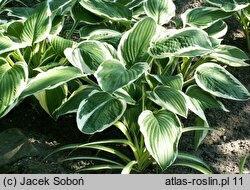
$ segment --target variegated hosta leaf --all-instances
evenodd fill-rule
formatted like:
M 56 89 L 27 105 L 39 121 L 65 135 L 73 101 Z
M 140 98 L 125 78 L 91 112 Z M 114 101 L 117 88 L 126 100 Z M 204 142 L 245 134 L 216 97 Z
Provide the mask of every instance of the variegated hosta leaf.
M 207 121 L 204 111 L 202 108 L 201 104 L 197 99 L 187 96 L 186 95 L 186 99 L 188 103 L 187 104 L 189 110 L 190 110 L 200 118 L 205 121 Z
M 220 1 L 216 0 L 205 0 L 210 4 L 216 6 L 227 12 L 237 11 L 242 9 L 246 7 L 250 4 L 250 1 L 248 0 L 218 0 Z
M 223 21 L 221 20 L 213 24 L 209 27 L 204 30 L 208 33 L 208 35 L 214 38 L 218 39 L 224 36 L 224 34 L 225 36 L 228 30 L 228 27 L 226 23 Z
M 135 0 L 114 0 L 117 2 L 121 4 L 125 5 L 134 1 Z
M 126 69 L 124 65 L 122 65 L 119 61 L 115 60 L 107 60 L 101 64 L 95 74 L 95 76 L 97 80 L 99 85 L 104 91 L 112 93 L 118 89 L 131 83 L 138 79 L 148 68 L 148 64 L 145 62 L 137 63 L 128 69 Z
M 7 29 L 7 28 L 9 24 L 7 20 L 4 20 L 0 19 L 0 31 L 1 35 L 8 30 Z
M 86 134 L 93 134 L 97 132 L 100 132 L 111 126 L 117 121 L 121 118 L 126 109 L 126 102 L 117 98 L 114 97 L 108 93 L 104 92 L 98 92 L 89 96 L 89 97 L 82 101 L 77 112 L 77 123 L 79 130 Z
M 175 56 L 178 57 L 193 57 L 205 55 L 209 53 L 213 50 L 212 44 L 209 37 L 206 32 L 200 29 L 196 28 L 188 28 L 186 29 L 174 30 L 173 33 L 167 36 L 162 36 L 155 41 L 151 43 L 151 47 L 150 47 L 149 51 L 151 55 L 152 56 L 156 58 L 162 58 Z
M 142 90 L 141 85 L 139 85 L 135 83 L 132 83 L 128 85 L 123 88 L 131 97 L 133 99 L 137 101 L 139 101 L 141 99 L 142 95 Z
M 183 75 L 181 74 L 175 76 L 171 76 L 155 75 L 152 74 L 148 76 L 156 80 L 160 83 L 164 85 L 168 86 L 177 90 L 182 90 L 183 84 L 184 83 L 183 79 Z
M 127 104 L 132 105 L 136 105 L 136 102 L 127 91 L 121 88 L 117 90 L 113 93 L 114 95 L 115 96 L 126 101 Z
M 107 25 L 104 23 L 102 23 L 98 25 L 86 25 L 81 28 L 80 28 L 79 32 L 80 34 L 80 38 L 83 39 L 87 39 L 91 34 L 92 33 L 96 32 L 94 31 L 103 30 L 116 30 L 116 27 L 112 25 Z
M 31 46 L 32 45 L 35 43 L 37 43 L 47 38 L 51 29 L 52 24 L 50 7 L 48 1 L 47 3 L 43 3 L 35 9 L 28 19 L 24 22 L 24 28 L 22 33 L 21 36 L 22 41 L 27 42 L 29 42 Z
M 79 44 L 76 48 L 67 48 L 64 52 L 66 57 L 69 61 L 71 64 L 80 69 L 84 73 L 88 74 L 92 74 L 96 71 L 100 64 L 109 59 L 113 59 L 113 57 L 110 52 L 101 42 L 95 41 L 83 41 L 83 42 Z
M 206 136 L 208 132 L 209 131 L 204 130 L 202 131 L 195 131 L 194 142 L 195 149 L 197 150 L 202 143 Z M 209 125 L 207 121 L 202 119 L 198 117 L 196 119 L 196 126 L 207 128 L 209 128 Z
M 125 33 L 122 38 L 119 45 L 118 50 L 118 55 L 120 60 L 126 65 L 131 66 L 135 63 L 140 62 L 145 62 L 148 58 L 148 50 L 150 43 L 150 42 L 156 31 L 156 25 L 155 21 L 151 18 L 145 18 L 133 26 L 133 28 Z
M 248 7 L 243 10 L 244 17 L 245 16 L 248 20 L 249 22 L 250 20 L 250 4 Z
M 23 23 L 19 21 L 13 21 L 15 22 L 11 22 L 8 26 L 7 31 L 8 36 L 12 36 L 20 40 L 20 34 L 22 33 L 23 27 Z
M 23 48 L 29 45 L 30 44 L 23 42 L 25 43 L 18 43 L 14 42 L 9 38 L 0 34 L 0 54 L 1 54 L 15 50 L 21 48 Z
M 208 108 L 216 106 L 219 106 L 220 102 L 216 102 L 216 100 L 210 95 L 201 90 L 200 89 L 199 87 L 196 88 L 196 84 L 193 88 L 192 87 L 189 87 L 188 95 L 190 95 L 186 97 L 186 99 L 188 103 L 188 109 L 190 109 L 193 113 L 197 115 L 199 117 L 196 117 L 197 121 L 196 126 L 201 127 L 207 128 L 209 127 L 204 111 L 207 107 Z M 197 130 L 199 131 L 195 131 L 194 144 L 196 149 L 198 149 L 198 148 L 206 136 L 207 134 L 207 130 L 202 130 L 204 131 Z M 225 109 L 223 105 L 222 102 L 220 106 L 224 108 L 226 111 L 226 107 Z M 202 94 L 195 94 L 196 92 Z M 208 102 L 208 101 L 212 101 L 213 102 Z M 198 91 L 197 88 L 199 89 Z M 204 94 L 204 98 L 203 96 Z
M 74 41 L 62 38 L 62 37 L 57 36 L 53 36 L 50 38 L 50 42 L 52 47 L 57 54 L 63 57 L 65 56 L 64 54 L 64 50 L 68 48 L 70 48 L 75 44 Z
M 153 18 L 157 23 L 158 24 L 162 25 L 169 22 L 171 19 L 171 18 L 175 16 L 175 9 L 176 9 L 175 5 L 172 0 L 145 0 L 144 3 L 144 7 L 145 11 L 148 16 Z
M 83 22 L 87 24 L 100 24 L 104 19 L 98 16 L 84 8 L 82 5 L 77 2 L 76 2 L 71 9 L 71 14 L 74 21 L 75 22 Z
M 55 119 L 55 117 L 53 114 L 54 111 L 63 104 L 66 100 L 68 90 L 66 85 L 65 85 L 49 90 L 43 90 L 35 94 L 36 99 L 38 100 L 41 106 L 49 115 Z
M 196 8 L 187 10 L 182 16 L 182 18 L 184 25 L 188 24 L 188 25 L 201 28 L 206 28 L 210 26 L 218 21 L 229 17 L 234 13 L 230 13 L 222 11 L 220 8 L 212 7 L 198 7 Z
M 115 46 L 110 45 L 109 43 L 103 42 L 103 44 L 105 47 L 109 52 L 113 58 L 111 59 L 115 59 L 118 60 L 117 50 L 113 47 Z
M 187 101 L 184 93 L 180 91 L 170 87 L 166 86 L 157 86 L 153 91 L 148 93 L 148 96 L 151 100 L 165 109 L 166 109 L 172 112 L 180 115 L 186 118 L 188 113 Z
M 145 11 L 143 7 L 143 1 L 138 0 L 134 0 L 132 3 L 127 6 L 131 11 L 132 9 L 133 17 L 136 18 L 140 18 L 141 15 L 145 14 Z
M 8 13 L 8 16 L 16 17 L 20 19 L 25 21 L 26 20 L 30 17 L 31 13 L 32 15 L 35 9 L 30 7 L 12 7 L 7 9 Z
M 101 0 L 80 0 L 79 2 L 84 8 L 98 16 L 103 17 L 103 18 L 119 22 L 127 23 L 131 23 L 132 13 L 128 8 L 121 4 L 120 3 L 107 1 Z
M 52 11 L 57 11 L 55 10 L 62 9 L 64 7 L 70 7 L 70 5 L 74 3 L 76 0 L 51 0 L 53 1 L 49 1 L 50 6 Z
M 163 110 L 157 111 L 159 112 L 154 113 L 148 110 L 142 112 L 138 119 L 138 123 L 145 140 L 145 144 L 147 149 L 153 157 L 163 170 L 167 169 L 175 160 L 178 154 L 178 145 L 179 139 L 181 135 L 181 123 L 177 116 L 171 112 Z
M 121 33 L 114 30 L 104 29 L 99 29 L 101 30 L 97 30 L 93 32 L 89 35 L 88 40 L 94 40 L 98 41 L 105 42 L 112 45 L 117 48 L 118 45 L 122 36 L 122 34 Z
M 248 66 L 250 65 L 243 61 L 249 60 L 249 58 L 244 51 L 236 47 L 227 45 L 221 45 L 216 49 L 215 49 L 213 53 L 211 53 L 208 57 L 212 58 L 217 61 L 224 64 L 234 67 L 241 67 Z
M 50 35 L 57 36 L 58 36 L 63 28 L 65 19 L 66 18 L 62 15 L 57 15 L 53 18 L 52 23 L 52 25 L 50 33 Z
M 197 102 L 201 107 L 203 110 L 212 108 L 221 109 L 225 111 L 228 111 L 221 102 L 214 97 L 210 94 L 206 92 L 200 88 L 196 85 L 191 85 L 193 86 L 189 86 L 186 92 L 186 93 L 193 101 L 197 101 Z
M 231 74 L 225 69 L 222 67 L 214 63 L 205 63 L 197 68 L 197 69 L 194 76 L 196 82 L 199 87 L 211 94 L 215 96 L 225 98 L 227 99 L 238 100 L 242 101 L 250 99 L 250 95 L 247 89 Z
M 47 90 L 55 88 L 67 82 L 76 78 L 79 78 L 84 76 L 80 70 L 74 67 L 66 66 L 59 66 L 61 67 L 56 67 L 45 72 L 40 73 L 35 77 L 31 79 L 28 83 L 27 87 L 23 92 L 20 97 L 20 99 L 34 94 L 42 90 Z
M 126 2 L 125 6 L 127 7 L 131 10 L 133 10 L 133 15 L 134 15 L 136 8 L 141 7 L 143 3 L 143 1 L 139 0 L 130 0 Z M 127 1 L 125 0 L 119 0 L 122 1 Z
M 76 113 L 78 108 L 79 108 L 80 103 L 85 99 L 92 94 L 96 92 L 99 92 L 100 90 L 99 88 L 92 86 L 88 86 L 82 85 L 84 86 L 79 87 L 79 89 L 78 89 L 72 93 L 70 97 L 52 114 L 57 118 L 62 115 L 64 115 L 70 113 Z
M 0 59 L 0 118 L 6 114 L 13 107 L 16 102 L 17 99 L 22 92 L 25 88 L 27 83 L 28 75 L 28 68 L 26 63 L 20 62 L 17 63 L 12 67 L 6 62 L 4 60 Z

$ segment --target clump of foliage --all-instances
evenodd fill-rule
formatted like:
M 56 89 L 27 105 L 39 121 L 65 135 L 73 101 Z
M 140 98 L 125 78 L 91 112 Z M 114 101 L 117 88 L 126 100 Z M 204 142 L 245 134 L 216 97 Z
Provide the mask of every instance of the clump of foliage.
M 128 1 L 84 0 L 48 0 L 39 4 L 34 8 L 30 7 L 12 8 L 8 9 L 10 15 L 16 18 L 5 24 L 0 25 L 0 118 L 5 115 L 25 98 L 34 95 L 44 110 L 54 119 L 69 113 L 76 113 L 77 126 L 81 132 L 91 135 L 111 127 L 117 127 L 124 135 L 124 139 L 113 139 L 70 145 L 61 148 L 57 151 L 72 149 L 92 149 L 106 153 L 100 156 L 69 158 L 65 160 L 84 159 L 98 160 L 101 164 L 83 168 L 79 171 L 110 169 L 121 169 L 123 174 L 132 171 L 143 172 L 155 162 L 164 170 L 171 166 L 187 166 L 198 170 L 204 173 L 211 173 L 210 168 L 197 157 L 178 152 L 178 143 L 184 132 L 195 131 L 194 145 L 196 150 L 202 142 L 210 128 L 204 112 L 207 109 L 214 108 L 228 111 L 218 98 L 224 98 L 233 100 L 244 101 L 249 99 L 250 95 L 246 88 L 231 74 L 224 67 L 247 67 L 248 56 L 241 50 L 236 47 L 222 44 L 221 41 L 227 30 L 226 23 L 220 19 L 229 17 L 231 13 L 225 12 L 218 8 L 211 8 L 207 7 L 190 10 L 182 15 L 183 25 L 175 24 L 175 5 L 172 0 L 147 0 L 143 1 L 133 0 Z M 184 126 L 182 120 L 188 118 L 190 111 L 196 115 L 196 124 L 192 126 Z M 127 155 L 113 147 L 115 143 L 125 145 L 130 149 L 132 154 Z M 112 160 L 107 158 L 106 154 L 112 154 L 118 157 Z M 71 40 L 72 35 L 79 40 Z
M 224 35 L 227 30 L 227 24 L 222 20 L 233 16 L 237 18 L 239 22 L 242 27 L 246 39 L 248 51 L 250 52 L 250 35 L 249 31 L 250 21 L 250 1 L 248 0 L 224 0 L 220 1 L 214 0 L 206 0 L 207 3 L 213 6 L 214 7 L 200 7 L 193 9 L 191 9 L 186 12 L 184 17 L 185 19 L 186 24 L 197 27 L 202 28 L 211 32 L 221 31 L 223 35 Z

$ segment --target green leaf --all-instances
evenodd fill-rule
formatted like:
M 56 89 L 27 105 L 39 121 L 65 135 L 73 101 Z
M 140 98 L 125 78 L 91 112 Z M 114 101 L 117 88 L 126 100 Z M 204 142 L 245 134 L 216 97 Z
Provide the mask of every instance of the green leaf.
M 211 94 L 218 97 L 229 99 L 242 101 L 250 99 L 250 95 L 247 89 L 232 75 L 225 69 L 222 67 L 214 63 L 205 63 L 197 68 L 197 69 L 194 76 L 196 82 L 199 87 Z
M 106 140 L 93 142 L 82 144 L 72 144 L 63 146 L 59 148 L 58 148 L 48 155 L 45 159 L 53 154 L 57 153 L 58 152 L 73 149 L 72 151 L 74 151 L 80 149 L 95 149 L 99 151 L 103 151 L 107 153 L 109 153 L 115 155 L 120 158 L 124 161 L 126 162 L 130 162 L 131 161 L 127 156 L 113 148 L 109 147 L 105 145 L 104 146 L 101 144 L 126 144 L 131 147 L 134 145 L 130 142 L 130 141 L 122 139 L 109 139 L 111 140 Z
M 60 33 L 63 28 L 64 24 L 64 20 L 65 20 L 64 16 L 58 15 L 54 17 L 52 21 L 52 25 L 51 29 L 50 34 L 51 35 L 55 36 L 60 34 Z
M 65 9 L 72 6 L 72 4 L 77 0 L 51 0 L 53 1 L 49 1 L 49 3 L 51 10 L 53 13 L 54 14 L 56 14 L 58 11 L 59 10 Z
M 123 169 L 121 173 L 122 174 L 130 174 L 131 170 L 132 170 L 133 166 L 137 164 L 137 161 L 132 161 L 128 163 Z
M 200 131 L 195 131 L 194 142 L 195 149 L 197 150 L 202 143 L 206 136 L 208 132 L 208 130 L 198 130 Z M 202 119 L 198 117 L 196 117 L 196 125 L 200 127 L 203 126 L 205 129 L 210 127 L 209 126 L 209 125 L 207 121 Z
M 176 9 L 175 5 L 172 0 L 145 0 L 144 3 L 144 8 L 147 15 L 155 20 L 157 24 L 162 25 L 168 23 L 171 19 L 171 18 L 175 16 L 175 9 Z
M 133 28 L 125 33 L 122 38 L 119 45 L 118 50 L 118 56 L 122 63 L 126 65 L 131 66 L 135 63 L 140 62 L 146 62 L 149 56 L 148 54 L 148 50 L 150 43 L 150 42 L 156 31 L 156 25 L 155 21 L 151 18 L 145 18 L 133 26 Z
M 79 130 L 86 134 L 93 134 L 97 132 L 100 132 L 111 126 L 117 121 L 121 118 L 126 109 L 126 102 L 122 100 L 120 100 L 105 92 L 97 92 L 90 96 L 86 99 L 82 101 L 79 107 L 77 114 L 77 123 Z
M 119 61 L 115 60 L 107 60 L 102 63 L 99 67 L 95 74 L 95 76 L 97 80 L 99 85 L 104 91 L 112 93 L 118 89 L 131 83 L 138 79 L 148 68 L 148 64 L 146 62 L 138 63 L 134 64 L 130 69 L 126 69 Z
M 202 173 L 203 174 L 212 174 L 212 172 L 204 167 L 193 163 L 187 162 L 177 162 L 172 165 L 174 166 L 182 166 L 191 168 L 196 170 Z
M 190 127 L 186 127 L 182 129 L 182 133 L 193 131 L 215 131 L 216 129 L 204 127 L 205 126 L 192 126 Z
M 248 7 L 243 10 L 244 17 L 245 16 L 248 20 L 249 22 L 250 20 L 250 4 Z
M 207 33 L 200 29 L 196 28 L 185 28 L 187 29 L 174 30 L 169 34 L 163 35 L 155 41 L 152 42 L 149 51 L 151 55 L 155 58 L 162 58 L 175 56 L 178 57 L 193 57 L 205 55 L 209 53 L 213 50 L 212 44 L 209 37 Z
M 66 100 L 68 90 L 66 85 L 65 85 L 49 90 L 42 90 L 35 94 L 36 99 L 38 100 L 41 106 L 49 115 L 55 119 L 55 117 L 53 113 L 56 109 L 62 105 Z
M 25 88 L 27 83 L 28 75 L 28 68 L 26 63 L 20 62 L 16 63 L 12 68 L 5 60 L 1 59 L 0 60 L 0 118 L 2 117 L 9 112 L 11 108 L 15 105 L 17 99 L 22 92 Z
M 199 164 L 203 166 L 209 170 L 210 170 L 210 166 L 208 165 L 201 159 L 200 158 L 190 154 L 184 153 L 179 153 L 177 157 L 177 159 L 179 159 L 193 162 Z
M 213 7 L 198 7 L 196 8 L 187 10 L 182 16 L 182 18 L 184 25 L 188 25 L 201 28 L 206 28 L 219 21 L 220 20 L 230 17 L 233 13 L 224 12 L 224 11 L 219 8 Z
M 188 113 L 187 101 L 184 93 L 180 91 L 170 87 L 166 86 L 157 86 L 153 91 L 153 92 L 148 93 L 148 98 L 165 109 L 169 110 L 170 111 L 186 118 Z
M 107 170 L 119 170 L 123 169 L 123 166 L 111 164 L 100 164 L 102 165 L 87 166 L 83 168 L 77 170 L 76 172 L 80 173 L 78 172 L 92 171 Z
M 59 62 L 58 61 L 58 55 L 52 47 L 53 46 L 50 46 L 43 52 L 41 56 L 39 65 L 35 68 L 33 69 L 39 71 L 39 68 L 47 69 L 45 71 L 52 68 L 56 66 L 60 66 L 63 64 Z M 25 49 L 25 53 L 24 56 L 26 61 L 27 59 L 27 62 L 31 62 L 32 56 L 32 48 L 30 47 Z
M 32 70 L 36 71 L 40 72 L 39 73 L 48 71 L 49 70 L 56 67 L 61 66 L 61 64 L 57 62 L 50 62 L 49 64 L 35 68 L 35 69 Z
M 103 23 L 102 23 L 98 25 L 86 25 L 81 28 L 80 28 L 79 32 L 80 34 L 80 38 L 85 39 L 89 38 L 90 35 L 96 31 L 101 30 L 117 30 L 118 32 L 120 31 L 116 29 L 118 28 L 116 26 L 112 25 L 107 25 Z
M 31 79 L 28 83 L 27 87 L 23 92 L 20 97 L 20 99 L 34 94 L 42 90 L 47 90 L 55 88 L 67 82 L 76 78 L 82 77 L 84 76 L 79 69 L 73 67 L 65 66 L 59 66 L 61 67 L 56 67 L 45 72 L 40 73 L 35 77 Z
M 128 8 L 121 4 L 116 2 L 113 2 L 101 0 L 80 0 L 79 2 L 84 8 L 100 17 L 114 21 L 124 23 L 131 23 L 132 13 Z
M 16 17 L 21 19 L 25 21 L 26 20 L 30 17 L 30 15 L 34 13 L 34 8 L 26 7 L 10 7 L 12 8 L 7 8 L 8 14 L 8 16 Z
M 160 83 L 164 85 L 168 86 L 177 90 L 182 90 L 183 84 L 184 83 L 183 79 L 183 75 L 181 74 L 179 74 L 175 76 L 171 76 L 155 75 L 152 74 L 148 76 L 150 76 L 150 77 L 155 79 L 156 80 Z
M 115 164 L 120 166 L 124 166 L 123 165 L 119 163 L 112 160 L 107 159 L 98 157 L 84 156 L 79 156 L 77 157 L 67 158 L 60 161 L 59 162 L 71 161 L 80 160 L 94 160 L 108 163 Z
M 83 42 L 79 44 L 76 48 L 67 48 L 64 52 L 67 59 L 68 59 L 71 64 L 80 69 L 84 73 L 89 74 L 93 74 L 101 64 L 105 61 L 109 59 L 113 59 L 113 57 L 110 52 L 105 46 L 105 45 L 100 42 L 96 41 L 83 41 Z
M 123 4 L 127 7 L 132 10 L 138 7 L 143 4 L 143 1 L 139 0 L 115 0 L 118 2 Z
M 87 24 L 97 24 L 101 23 L 104 19 L 103 18 L 96 15 L 84 8 L 84 6 L 83 6 L 77 2 L 76 2 L 71 9 L 71 14 L 74 21 L 75 22 L 80 23 L 78 22 L 83 22 Z
M 207 121 L 204 111 L 202 108 L 201 104 L 197 99 L 187 96 L 186 95 L 186 99 L 188 103 L 187 106 L 188 104 L 188 109 L 190 110 L 198 116 L 205 121 Z
M 240 161 L 239 168 L 239 173 L 242 174 L 244 173 L 244 167 L 248 158 L 247 154 L 246 156 L 242 157 Z
M 175 160 L 178 154 L 178 145 L 179 139 L 181 135 L 181 124 L 179 120 L 176 115 L 170 112 L 163 110 L 157 111 L 159 112 L 154 113 L 148 110 L 144 111 L 139 117 L 138 121 L 140 128 L 140 130 L 144 136 L 146 147 L 152 156 L 160 166 L 164 170 L 168 168 Z
M 196 101 L 201 107 L 203 110 L 208 109 L 214 108 L 217 109 L 222 109 L 224 111 L 228 112 L 228 111 L 221 102 L 214 97 L 210 94 L 206 92 L 200 88 L 196 85 L 192 85 L 187 88 L 186 93 L 192 100 L 192 101 Z
M 14 42 L 9 38 L 0 34 L 0 54 L 1 54 L 12 51 L 18 49 L 23 48 L 29 45 L 27 44 L 29 43 L 18 43 Z
M 88 86 L 84 85 L 80 87 L 75 91 L 71 94 L 71 95 L 67 100 L 66 102 L 65 102 L 56 110 L 54 114 L 56 118 L 57 118 L 62 115 L 64 115 L 70 113 L 76 113 L 79 107 L 80 103 L 90 95 L 99 91 L 99 88 L 92 86 Z
M 138 125 L 138 120 L 140 113 L 141 115 L 142 108 L 141 110 L 141 105 L 134 105 L 136 106 L 131 106 L 127 108 L 126 112 L 124 113 L 123 120 L 124 118 L 123 122 L 124 122 L 126 126 L 129 126 L 129 130 L 134 131 L 132 130 L 137 131 L 138 131 L 139 126 Z
M 50 40 L 51 45 L 55 52 L 62 57 L 65 57 L 64 52 L 65 49 L 70 48 L 75 44 L 74 41 L 62 38 L 62 37 L 57 36 L 53 36 Z
M 24 23 L 24 28 L 22 33 L 21 36 L 22 41 L 30 43 L 30 45 L 40 42 L 47 38 L 50 32 L 52 26 L 51 13 L 48 1 L 47 3 L 43 3 L 35 9 L 33 13 L 30 16 Z
M 207 56 L 210 58 L 212 58 L 218 62 L 224 64 L 234 67 L 241 67 L 250 66 L 244 61 L 249 60 L 249 58 L 245 52 L 238 48 L 233 46 L 225 45 L 220 45 L 217 49 L 213 50 L 215 51 Z
M 248 6 L 250 2 L 249 1 L 249 0 L 220 0 L 221 1 L 215 0 L 207 0 L 205 1 L 212 5 L 216 6 L 220 8 L 224 11 L 229 12 L 237 11 L 242 9 Z
M 116 97 L 117 97 L 126 101 L 128 105 L 129 104 L 132 105 L 136 105 L 136 101 L 132 98 L 128 92 L 121 88 L 117 90 L 113 93 Z
M 208 35 L 214 38 L 218 39 L 226 35 L 227 31 L 228 31 L 228 27 L 226 23 L 227 22 L 225 22 L 221 20 L 219 20 L 219 21 L 213 24 L 204 30 L 208 33 Z
M 19 21 L 15 21 L 11 23 L 10 23 L 7 29 L 7 31 L 8 35 L 12 36 L 20 40 L 20 34 L 22 33 L 23 27 L 23 23 Z
M 88 40 L 94 40 L 102 42 L 105 42 L 114 46 L 115 47 L 117 47 L 119 43 L 122 36 L 122 34 L 121 33 L 114 30 L 106 29 L 99 29 L 101 30 L 96 30 L 89 35 Z

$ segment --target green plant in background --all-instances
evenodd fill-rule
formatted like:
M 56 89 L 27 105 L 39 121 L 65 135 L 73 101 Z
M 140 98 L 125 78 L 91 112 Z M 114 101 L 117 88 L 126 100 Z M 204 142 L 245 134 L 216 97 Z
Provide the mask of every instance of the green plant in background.
M 249 157 L 250 156 L 246 156 L 242 157 L 242 159 L 240 160 L 239 167 L 239 173 L 242 174 L 250 174 L 250 170 L 244 170 L 245 165 L 247 160 Z
M 11 0 L 0 0 L 0 15 L 4 10 L 6 9 L 4 9 L 7 4 L 11 2 Z M 16 2 L 23 3 L 20 1 L 16 0 Z
M 249 58 L 243 51 L 235 47 L 221 44 L 221 40 L 227 30 L 226 24 L 220 18 L 213 16 L 222 10 L 215 8 L 204 8 L 205 15 L 212 15 L 209 20 L 202 17 L 202 10 L 195 15 L 191 9 L 183 15 L 183 28 L 167 28 L 162 26 L 171 22 L 175 14 L 175 6 L 172 0 L 123 1 L 85 0 L 44 1 L 34 8 L 23 8 L 23 14 L 17 9 L 11 9 L 9 14 L 18 18 L 8 23 L 0 26 L 3 31 L 0 35 L 0 90 L 0 112 L 1 118 L 25 98 L 34 95 L 47 113 L 55 119 L 69 113 L 76 113 L 77 126 L 81 132 L 92 135 L 114 126 L 122 132 L 124 139 L 113 139 L 70 145 L 62 147 L 54 152 L 72 149 L 92 149 L 97 150 L 99 156 L 80 156 L 65 159 L 70 160 L 82 159 L 95 160 L 100 164 L 83 168 L 79 171 L 110 169 L 121 169 L 123 173 L 142 172 L 156 163 L 164 170 L 172 166 L 187 166 L 198 170 L 203 173 L 211 173 L 209 167 L 200 159 L 188 154 L 178 152 L 178 143 L 183 133 L 195 130 L 195 149 L 199 147 L 210 128 L 204 112 L 206 109 L 215 108 L 228 111 L 217 98 L 223 98 L 242 101 L 248 100 L 250 95 L 246 88 L 222 66 L 240 67 L 249 65 L 245 62 Z M 190 110 L 196 115 L 196 124 L 188 127 L 183 125 L 182 120 L 188 118 Z M 69 15 L 72 19 L 72 28 L 66 27 L 65 20 Z M 131 150 L 128 155 L 123 152 L 122 148 L 114 148 L 122 145 Z M 116 159 L 109 159 L 108 154 L 115 155 Z M 223 18 L 228 18 L 229 14 L 223 12 Z M 72 36 L 77 37 L 78 41 L 71 40 Z M 105 152 L 101 156 L 99 152 Z
M 250 50 L 250 35 L 249 31 L 250 19 L 250 1 L 248 0 L 226 0 L 222 1 L 212 0 L 206 0 L 206 2 L 216 7 L 200 7 L 193 9 L 188 10 L 184 15 L 183 17 L 185 21 L 186 24 L 193 26 L 199 27 L 212 32 L 221 31 L 222 31 L 223 36 L 224 34 L 222 28 L 224 28 L 226 33 L 226 30 L 227 26 L 225 22 L 221 20 L 229 17 L 234 16 L 238 19 L 239 22 L 242 27 L 246 39 L 248 50 L 249 52 Z

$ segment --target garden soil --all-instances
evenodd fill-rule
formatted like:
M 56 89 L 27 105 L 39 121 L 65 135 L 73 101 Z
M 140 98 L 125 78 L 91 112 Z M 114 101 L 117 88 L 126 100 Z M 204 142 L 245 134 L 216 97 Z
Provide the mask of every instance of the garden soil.
M 119 136 L 119 133 L 114 130 L 108 130 L 103 134 L 99 134 L 92 136 L 88 136 L 80 133 L 76 125 L 75 119 L 75 115 L 68 115 L 61 118 L 56 122 L 52 119 L 38 107 L 36 103 L 30 104 L 31 99 L 28 101 L 24 101 L 6 116 L 0 120 L 0 132 L 10 128 L 17 128 L 28 138 L 30 143 L 36 147 L 39 152 L 39 156 L 28 157 L 20 159 L 1 168 L 0 173 L 74 173 L 75 169 L 94 163 L 83 161 L 62 163 L 58 162 L 70 154 L 65 152 L 55 154 L 44 160 L 42 159 L 57 147 L 73 143 L 82 143 L 95 140 L 102 137 Z M 212 167 L 213 172 L 222 174 L 229 173 L 239 173 L 239 163 L 241 158 L 246 155 L 250 155 L 250 101 L 244 102 L 238 102 L 225 100 L 221 100 L 230 112 L 225 112 L 217 110 L 209 110 L 206 112 L 210 126 L 217 130 L 208 133 L 207 137 L 197 151 L 194 150 L 193 143 L 193 133 L 186 134 L 182 137 L 179 146 L 181 152 L 191 153 L 202 158 L 208 164 Z M 227 38 L 222 43 L 234 45 L 246 50 L 246 44 L 241 30 L 235 20 L 231 19 L 227 20 L 229 27 Z M 250 92 L 250 67 L 245 68 L 235 69 L 230 68 L 230 72 L 244 84 Z M 200 0 L 176 0 L 177 10 L 178 14 L 183 13 L 186 9 L 201 6 L 204 2 Z M 196 172 L 185 168 L 173 168 L 168 169 L 167 173 L 193 173 Z M 244 168 L 250 170 L 250 160 L 249 158 Z M 153 173 L 156 171 L 152 170 L 146 172 Z

